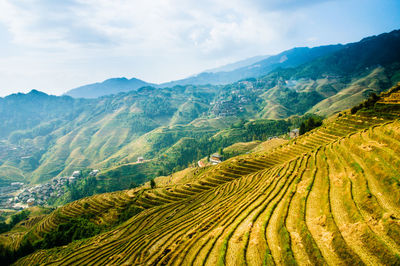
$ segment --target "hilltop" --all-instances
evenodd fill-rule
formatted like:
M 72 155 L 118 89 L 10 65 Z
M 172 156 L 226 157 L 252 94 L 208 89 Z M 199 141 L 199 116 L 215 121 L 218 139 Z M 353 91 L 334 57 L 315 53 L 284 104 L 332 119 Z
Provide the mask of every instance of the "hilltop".
M 377 97 L 373 96 L 364 102 L 325 120 L 322 126 L 279 146 L 232 158 L 215 166 L 189 169 L 174 176 L 161 178 L 154 189 L 148 185 L 130 190 L 93 196 L 69 204 L 40 219 L 27 229 L 14 249 L 24 248 L 29 250 L 29 246 L 44 238 L 51 242 L 50 234 L 61 224 L 84 215 L 92 223 L 109 227 L 106 231 L 95 236 L 60 247 L 40 250 L 16 262 L 16 266 L 28 263 L 85 264 L 204 264 L 209 265 L 222 264 L 235 265 L 244 263 L 253 265 L 268 264 L 353 264 L 394 265 L 400 263 L 400 201 L 400 167 L 398 154 L 400 147 L 400 84 Z M 128 208 L 130 212 L 126 221 L 120 219 Z M 115 221 L 121 221 L 114 226 Z
M 72 89 L 64 94 L 76 98 L 95 98 L 100 97 L 105 95 L 116 94 L 133 90 L 136 90 L 142 87 L 155 85 L 154 84 L 148 83 L 139 79 L 133 78 L 129 79 L 125 78 L 112 78 L 104 81 L 100 83 L 95 83 L 82 86 Z

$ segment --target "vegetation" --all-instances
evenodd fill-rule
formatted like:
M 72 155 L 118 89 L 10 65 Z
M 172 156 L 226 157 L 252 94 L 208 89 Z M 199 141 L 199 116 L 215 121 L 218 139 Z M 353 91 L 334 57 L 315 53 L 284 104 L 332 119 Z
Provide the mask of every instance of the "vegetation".
M 92 213 L 91 222 L 111 226 L 109 231 L 101 233 L 83 241 L 75 241 L 63 247 L 62 252 L 56 248 L 38 251 L 17 261 L 16 266 L 28 263 L 95 264 L 226 264 L 230 265 L 247 264 L 306 264 L 311 261 L 321 264 L 344 264 L 348 265 L 371 264 L 398 265 L 400 261 L 398 213 L 400 213 L 400 166 L 398 157 L 400 130 L 400 97 L 397 104 L 394 100 L 396 96 L 388 95 L 375 103 L 373 115 L 366 111 L 355 114 L 341 113 L 314 130 L 282 145 L 261 153 L 245 154 L 228 160 L 215 166 L 191 170 L 191 177 L 175 183 L 169 182 L 171 177 L 167 176 L 157 179 L 157 188 L 139 187 L 131 190 L 103 194 L 85 198 L 63 206 L 36 225 L 25 237 L 31 243 L 45 238 L 46 233 L 58 231 L 58 226 L 85 214 Z M 390 105 L 391 117 L 383 115 L 386 105 Z
M 15 94 L 0 99 L 0 183 L 16 180 L 32 183 L 40 183 L 56 176 L 70 175 L 74 170 L 82 170 L 87 168 L 104 169 L 135 162 L 138 156 L 156 160 L 179 145 L 183 138 L 201 139 L 204 135 L 208 141 L 212 138 L 219 144 L 209 144 L 204 151 L 215 151 L 240 141 L 264 140 L 271 135 L 278 135 L 289 126 L 282 120 L 275 122 L 266 120 L 286 119 L 294 115 L 302 116 L 306 112 L 327 116 L 339 112 L 365 100 L 372 93 L 379 93 L 400 81 L 400 56 L 397 48 L 400 42 L 398 31 L 368 38 L 358 43 L 312 48 L 297 48 L 277 56 L 269 57 L 265 63 L 248 71 L 264 70 L 264 77 L 247 76 L 245 68 L 239 71 L 245 79 L 226 85 L 179 85 L 169 88 L 142 87 L 136 90 L 94 99 L 74 99 L 68 96 L 56 97 L 36 91 L 26 94 Z M 164 174 L 181 169 L 200 157 L 195 152 L 192 158 L 171 160 L 156 168 L 154 176 L 160 171 Z M 97 85 L 109 87 L 121 83 L 125 84 L 138 83 L 137 80 L 113 80 Z M 288 60 L 280 62 L 282 55 L 288 55 Z M 218 134 L 228 136 L 217 141 Z M 130 178 L 129 182 L 142 183 Z M 244 120 L 247 127 L 241 130 Z M 231 125 L 239 121 L 238 127 Z M 261 122 L 252 120 L 266 119 Z M 202 140 L 199 146 L 205 146 Z
M 46 249 L 55 247 L 65 245 L 73 241 L 91 237 L 101 232 L 102 228 L 98 226 L 91 222 L 88 218 L 84 217 L 75 218 L 69 219 L 66 223 L 62 223 L 58 225 L 57 229 L 49 232 L 44 235 L 43 239 L 36 242 L 32 245 L 36 249 Z
M 196 132 L 189 133 L 197 138 L 184 137 L 174 144 L 174 140 L 179 139 L 176 132 L 165 131 L 162 135 L 157 138 L 158 148 L 158 156 L 153 160 L 142 163 L 131 163 L 121 164 L 101 172 L 98 176 L 94 177 L 89 175 L 90 169 L 82 170 L 82 177 L 79 181 L 72 183 L 67 186 L 67 193 L 61 197 L 53 198 L 48 202 L 54 205 L 59 205 L 100 193 L 110 192 L 135 187 L 158 176 L 167 175 L 184 169 L 191 165 L 195 165 L 197 161 L 215 152 L 219 152 L 226 159 L 244 153 L 237 150 L 233 152 L 228 150 L 226 155 L 223 149 L 237 142 L 260 141 L 265 141 L 272 137 L 280 136 L 287 133 L 290 129 L 299 127 L 301 123 L 313 117 L 316 121 L 320 121 L 322 118 L 318 116 L 308 114 L 303 117 L 299 117 L 295 116 L 285 120 L 277 120 L 261 119 L 250 121 L 242 119 L 233 124 L 230 128 L 214 133 L 208 133 L 198 136 Z
M 322 125 L 322 119 L 318 117 L 312 116 L 310 116 L 307 120 L 303 121 L 300 125 L 299 132 L 300 135 L 302 135 L 307 132 L 313 129 Z
M 24 210 L 22 211 L 12 215 L 9 223 L 4 222 L 0 222 L 0 233 L 6 232 L 10 230 L 17 224 L 21 221 L 26 219 L 29 216 L 30 212 L 29 210 Z
M 150 186 L 153 190 L 156 186 L 156 184 L 153 178 L 152 180 L 151 178 L 150 182 Z
M 351 114 L 355 114 L 358 111 L 363 108 L 370 109 L 371 109 L 380 98 L 379 96 L 378 96 L 374 93 L 372 93 L 367 100 L 366 100 L 360 104 L 355 106 L 351 108 Z

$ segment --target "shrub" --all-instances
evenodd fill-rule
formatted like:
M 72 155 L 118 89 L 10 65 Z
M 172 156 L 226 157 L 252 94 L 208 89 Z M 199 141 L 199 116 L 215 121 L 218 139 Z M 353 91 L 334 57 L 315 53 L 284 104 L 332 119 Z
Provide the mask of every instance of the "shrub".
M 0 233 L 6 232 L 12 229 L 15 225 L 21 221 L 27 219 L 30 213 L 30 211 L 28 210 L 24 210 L 11 216 L 11 222 L 8 224 L 4 222 L 1 222 L 0 225 Z
M 51 248 L 55 246 L 60 246 L 65 245 L 73 241 L 77 240 L 91 237 L 101 232 L 101 227 L 91 222 L 85 217 L 71 218 L 69 221 L 65 223 L 59 224 L 56 230 L 46 233 L 43 239 L 34 243 L 34 248 Z
M 150 186 L 153 190 L 156 186 L 156 184 L 153 178 L 152 180 L 151 178 L 150 182 Z
M 119 214 L 118 219 L 118 223 L 121 223 L 129 219 L 135 215 L 141 212 L 142 210 L 143 209 L 139 208 L 132 204 L 131 204 L 127 207 Z
M 299 134 L 302 135 L 307 132 L 313 129 L 322 125 L 322 119 L 318 117 L 309 117 L 309 118 L 301 123 L 299 131 Z

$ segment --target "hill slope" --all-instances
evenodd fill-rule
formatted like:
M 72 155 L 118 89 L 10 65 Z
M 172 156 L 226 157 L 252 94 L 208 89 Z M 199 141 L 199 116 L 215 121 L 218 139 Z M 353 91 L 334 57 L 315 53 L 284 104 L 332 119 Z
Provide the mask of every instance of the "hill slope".
M 31 129 L 45 122 L 51 122 L 56 119 L 64 120 L 76 118 L 74 117 L 85 108 L 81 106 L 85 106 L 88 102 L 84 100 L 77 100 L 67 96 L 60 97 L 49 95 L 36 90 L 33 90 L 26 94 L 19 93 L 17 94 L 13 94 L 3 98 L 0 97 L 0 118 L 1 122 L 0 131 L 0 139 L 8 137 L 13 131 Z
M 64 247 L 38 251 L 18 261 L 17 266 L 29 263 L 54 263 L 60 265 L 83 264 L 175 264 L 235 265 L 242 264 L 347 264 L 395 265 L 400 263 L 400 159 L 398 155 L 400 148 L 400 102 L 399 85 L 377 102 L 370 100 L 358 107 L 358 112 L 353 115 L 347 112 L 331 118 L 322 126 L 274 150 L 261 153 L 239 156 L 213 167 L 198 169 L 188 182 L 168 185 L 154 189 L 144 188 L 129 192 L 132 204 L 143 210 L 124 223 L 107 232 L 86 240 L 74 242 Z M 69 204 L 40 222 L 32 231 L 39 237 L 42 230 L 51 230 L 58 222 L 57 215 L 64 218 L 82 215 L 84 202 L 94 200 L 100 209 L 103 204 L 95 196 Z M 113 202 L 113 194 L 103 194 L 103 198 Z
M 283 68 L 295 67 L 313 60 L 317 58 L 341 49 L 343 45 L 330 45 L 326 46 L 323 46 L 311 48 L 305 47 L 294 48 L 251 64 L 229 71 L 211 72 L 203 72 L 195 76 L 180 80 L 165 83 L 158 85 L 161 87 L 169 87 L 177 85 L 184 85 L 191 84 L 195 85 L 206 84 L 212 84 L 217 85 L 233 83 L 239 80 L 250 78 L 257 78 L 263 76 L 276 69 Z
M 223 72 L 232 71 L 239 68 L 248 66 L 261 61 L 269 57 L 268 55 L 263 55 L 265 56 L 256 56 L 252 57 L 242 60 L 215 68 L 203 71 L 204 72 L 214 73 L 219 72 Z

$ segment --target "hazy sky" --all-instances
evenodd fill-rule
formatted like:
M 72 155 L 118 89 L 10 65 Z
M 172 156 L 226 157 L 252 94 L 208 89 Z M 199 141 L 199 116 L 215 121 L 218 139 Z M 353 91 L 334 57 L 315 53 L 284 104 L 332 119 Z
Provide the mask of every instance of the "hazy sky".
M 162 82 L 179 79 L 208 69 L 256 55 L 274 54 L 297 46 L 314 46 L 326 44 L 353 42 L 370 35 L 374 35 L 400 28 L 400 0 L 324 0 L 160 0 L 142 1 L 129 0 L 0 0 L 0 96 L 20 91 L 25 92 L 36 89 L 53 94 L 60 94 L 69 89 L 89 83 L 101 81 L 113 77 L 136 77 L 149 82 Z

